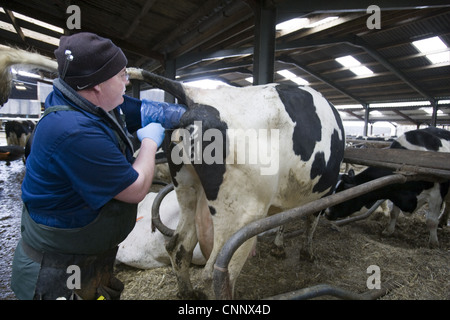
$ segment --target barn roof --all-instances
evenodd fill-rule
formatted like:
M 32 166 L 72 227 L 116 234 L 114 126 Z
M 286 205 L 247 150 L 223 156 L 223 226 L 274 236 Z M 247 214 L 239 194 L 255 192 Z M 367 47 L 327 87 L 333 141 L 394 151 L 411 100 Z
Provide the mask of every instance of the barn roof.
M 82 31 L 90 31 L 111 39 L 124 50 L 130 65 L 161 74 L 175 67 L 177 80 L 184 81 L 207 78 L 221 80 L 233 86 L 246 86 L 252 84 L 247 79 L 254 75 L 255 50 L 264 42 L 267 23 L 273 16 L 273 25 L 298 17 L 303 27 L 294 31 L 277 30 L 274 45 L 274 69 L 272 75 L 274 82 L 292 83 L 300 77 L 337 106 L 344 116 L 344 120 L 364 120 L 366 109 L 370 110 L 370 121 L 389 121 L 401 124 L 432 124 L 432 105 L 437 105 L 439 111 L 436 116 L 436 125 L 450 125 L 450 5 L 443 1 L 418 1 L 412 0 L 376 1 L 381 10 L 379 27 L 373 10 L 368 12 L 370 1 L 349 0 L 344 3 L 320 0 L 312 1 L 278 0 L 267 1 L 237 0 L 111 0 L 93 1 L 81 0 L 69 2 L 80 9 L 80 29 L 75 29 L 74 11 L 68 11 L 68 1 L 59 0 L 45 1 L 30 0 L 24 1 L 4 0 L 0 6 L 0 44 L 35 50 L 51 57 L 62 32 L 67 34 Z M 433 63 L 424 52 L 419 51 L 413 42 L 438 36 L 445 46 L 432 52 L 441 56 L 441 62 Z M 351 66 L 344 66 L 336 59 L 351 55 L 360 65 L 370 70 L 369 74 L 354 74 Z M 21 15 L 34 18 L 60 28 L 56 31 L 33 23 Z M 257 17 L 263 17 L 268 12 L 269 18 L 260 29 Z M 37 39 L 36 33 L 47 35 L 49 39 Z M 276 72 L 282 70 L 293 72 L 287 76 Z

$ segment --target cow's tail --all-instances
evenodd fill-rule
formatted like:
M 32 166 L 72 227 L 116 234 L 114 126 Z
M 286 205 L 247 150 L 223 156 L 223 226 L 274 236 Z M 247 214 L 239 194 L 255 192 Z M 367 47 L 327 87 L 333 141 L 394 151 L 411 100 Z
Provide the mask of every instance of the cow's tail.
M 127 68 L 130 79 L 140 80 L 146 82 L 152 86 L 163 90 L 171 94 L 179 100 L 179 103 L 185 104 L 189 108 L 193 106 L 192 100 L 187 96 L 183 86 L 180 82 L 169 79 L 155 74 L 142 69 L 136 68 Z
M 57 62 L 40 54 L 27 51 L 13 48 L 2 47 L 0 50 L 0 106 L 7 102 L 11 89 L 11 82 L 12 78 L 11 73 L 11 66 L 19 64 L 26 65 L 29 69 L 36 68 L 46 70 L 52 72 L 57 72 Z

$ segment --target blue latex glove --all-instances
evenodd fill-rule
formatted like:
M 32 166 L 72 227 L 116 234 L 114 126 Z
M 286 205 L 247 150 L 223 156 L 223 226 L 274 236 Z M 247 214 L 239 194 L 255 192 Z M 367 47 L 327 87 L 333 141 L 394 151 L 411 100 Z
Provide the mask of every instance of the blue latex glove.
M 181 117 L 186 110 L 184 106 L 179 104 L 172 104 L 165 102 L 160 102 L 142 99 L 141 108 L 141 123 L 143 127 L 152 122 L 156 122 L 161 123 L 163 127 L 167 129 L 171 129 L 177 126 Z
M 165 132 L 164 128 L 158 123 L 151 123 L 146 126 L 138 130 L 137 131 L 137 136 L 141 143 L 144 138 L 149 138 L 156 142 L 157 146 L 160 147 L 164 138 Z

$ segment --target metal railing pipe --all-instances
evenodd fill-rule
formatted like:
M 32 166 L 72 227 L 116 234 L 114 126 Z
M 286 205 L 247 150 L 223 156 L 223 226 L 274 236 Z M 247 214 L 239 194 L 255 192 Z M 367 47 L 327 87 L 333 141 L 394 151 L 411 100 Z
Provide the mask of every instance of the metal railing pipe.
M 213 277 L 213 287 L 215 295 L 217 299 L 231 299 L 231 288 L 228 270 L 228 265 L 234 253 L 244 242 L 260 233 L 296 220 L 304 216 L 318 212 L 327 208 L 369 192 L 392 184 L 401 184 L 411 180 L 415 180 L 415 176 L 406 176 L 399 174 L 395 174 L 389 176 L 383 177 L 326 197 L 310 202 L 302 206 L 285 211 L 250 223 L 233 234 L 224 245 L 219 253 L 214 266 Z

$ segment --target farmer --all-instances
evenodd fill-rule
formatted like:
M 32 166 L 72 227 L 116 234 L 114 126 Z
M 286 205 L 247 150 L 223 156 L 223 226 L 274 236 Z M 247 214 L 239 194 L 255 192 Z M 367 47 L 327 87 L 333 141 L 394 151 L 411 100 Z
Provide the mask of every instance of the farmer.
M 135 225 L 137 204 L 145 197 L 152 183 L 155 164 L 155 154 L 164 137 L 164 129 L 176 126 L 185 109 L 180 105 L 133 99 L 124 95 L 128 79 L 126 71 L 127 60 L 122 50 L 109 40 L 90 33 L 79 33 L 61 37 L 59 47 L 55 51 L 58 67 L 59 78 L 54 80 L 53 90 L 46 99 L 44 115 L 36 127 L 30 153 L 26 163 L 26 172 L 22 186 L 23 208 L 21 230 L 21 239 L 16 249 L 13 264 L 11 286 L 18 299 L 119 299 L 124 285 L 113 276 L 113 268 L 118 244 L 125 239 Z M 140 142 L 140 151 L 135 160 L 132 139 L 133 130 Z

